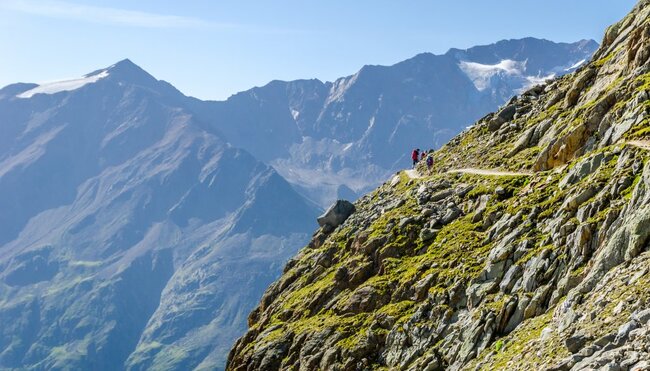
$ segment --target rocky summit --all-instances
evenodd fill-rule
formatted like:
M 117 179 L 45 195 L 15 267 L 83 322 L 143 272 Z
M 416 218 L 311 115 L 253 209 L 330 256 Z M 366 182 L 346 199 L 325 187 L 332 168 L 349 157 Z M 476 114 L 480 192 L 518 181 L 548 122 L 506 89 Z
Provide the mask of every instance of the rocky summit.
M 593 59 L 573 73 L 528 90 L 484 118 L 433 154 L 434 165 L 400 173 L 356 202 L 354 212 L 336 228 L 318 229 L 309 245 L 286 265 L 282 277 L 267 290 L 258 307 L 249 316 L 249 331 L 233 346 L 227 366 L 229 370 L 368 370 L 372 369 L 399 370 L 648 370 L 650 366 L 650 186 L 650 0 L 643 0 L 620 22 L 609 28 Z

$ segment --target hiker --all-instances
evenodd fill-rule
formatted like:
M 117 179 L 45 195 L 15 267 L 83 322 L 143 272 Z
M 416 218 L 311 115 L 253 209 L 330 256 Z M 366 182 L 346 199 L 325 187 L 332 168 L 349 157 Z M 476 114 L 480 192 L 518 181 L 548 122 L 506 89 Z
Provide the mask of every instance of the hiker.
M 413 150 L 411 158 L 412 158 L 413 162 L 413 167 L 415 168 L 417 164 L 419 159 L 419 155 L 420 149 L 418 148 Z
M 433 164 L 433 153 L 431 153 L 427 156 L 426 160 L 426 164 L 428 169 L 430 170 Z
M 427 152 L 426 151 L 422 151 L 420 158 L 420 161 L 424 160 L 427 154 Z

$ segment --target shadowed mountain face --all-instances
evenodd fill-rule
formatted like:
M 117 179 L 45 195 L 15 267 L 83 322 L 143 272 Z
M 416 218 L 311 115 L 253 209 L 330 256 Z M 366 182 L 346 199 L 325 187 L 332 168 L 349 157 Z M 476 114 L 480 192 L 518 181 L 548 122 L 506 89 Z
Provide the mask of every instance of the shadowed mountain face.
M 299 196 L 280 175 L 245 151 L 229 146 L 219 133 L 198 121 L 183 103 L 188 99 L 166 83 L 158 81 L 127 60 L 72 82 L 42 85 L 13 85 L 0 91 L 1 130 L 0 145 L 0 289 L 0 368 L 69 369 L 142 369 L 150 367 L 186 369 L 202 365 L 209 369 L 224 363 L 224 355 L 235 337 L 245 330 L 246 316 L 268 284 L 278 275 L 284 262 L 303 244 L 315 226 L 316 209 Z
M 527 38 L 519 40 L 509 40 L 465 50 L 453 49 L 443 55 L 423 54 L 391 66 L 366 66 L 354 75 L 324 83 L 317 80 L 275 81 L 263 87 L 236 94 L 226 101 L 204 104 L 197 111 L 212 119 L 229 140 L 271 164 L 305 195 L 324 207 L 342 195 L 354 198 L 372 189 L 394 171 L 409 166 L 409 152 L 415 146 L 425 149 L 440 146 L 479 118 L 502 105 L 514 95 L 549 78 L 571 72 L 591 56 L 599 45 L 593 41 L 582 41 L 570 44 Z

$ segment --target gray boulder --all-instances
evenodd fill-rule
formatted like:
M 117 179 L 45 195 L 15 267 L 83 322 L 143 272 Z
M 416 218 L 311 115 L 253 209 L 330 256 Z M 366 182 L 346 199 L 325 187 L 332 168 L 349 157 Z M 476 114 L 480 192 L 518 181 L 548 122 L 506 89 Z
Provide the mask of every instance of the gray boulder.
M 317 218 L 318 224 L 322 227 L 329 229 L 333 229 L 337 227 L 347 220 L 348 217 L 356 211 L 355 206 L 348 201 L 344 200 L 338 200 L 331 206 L 330 206 L 324 214 Z
M 438 230 L 426 228 L 423 228 L 420 233 L 420 237 L 423 242 L 425 242 L 429 241 L 433 239 L 437 236 Z
M 510 104 L 506 106 L 497 114 L 498 118 L 504 122 L 506 122 L 512 120 L 517 110 L 517 106 L 514 104 Z
M 611 154 L 606 155 L 602 153 L 598 153 L 577 163 L 559 183 L 559 188 L 564 189 L 571 185 L 576 183 L 593 173 L 604 163 L 608 162 L 612 158 Z
M 570 352 L 574 354 L 581 350 L 589 340 L 588 334 L 587 336 L 583 331 L 578 331 L 580 332 L 575 333 L 570 337 L 565 340 L 565 345 Z

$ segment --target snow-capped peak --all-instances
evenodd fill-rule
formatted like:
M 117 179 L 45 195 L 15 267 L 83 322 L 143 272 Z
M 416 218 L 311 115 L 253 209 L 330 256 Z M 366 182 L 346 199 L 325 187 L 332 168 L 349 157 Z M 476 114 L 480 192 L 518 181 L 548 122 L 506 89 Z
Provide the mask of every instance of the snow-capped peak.
M 42 84 L 37 87 L 17 95 L 17 98 L 30 98 L 37 94 L 53 94 L 66 91 L 72 91 L 80 88 L 88 84 L 96 82 L 110 75 L 107 70 L 105 70 L 100 72 L 84 76 L 84 77 L 76 79 L 67 80 L 52 82 Z

